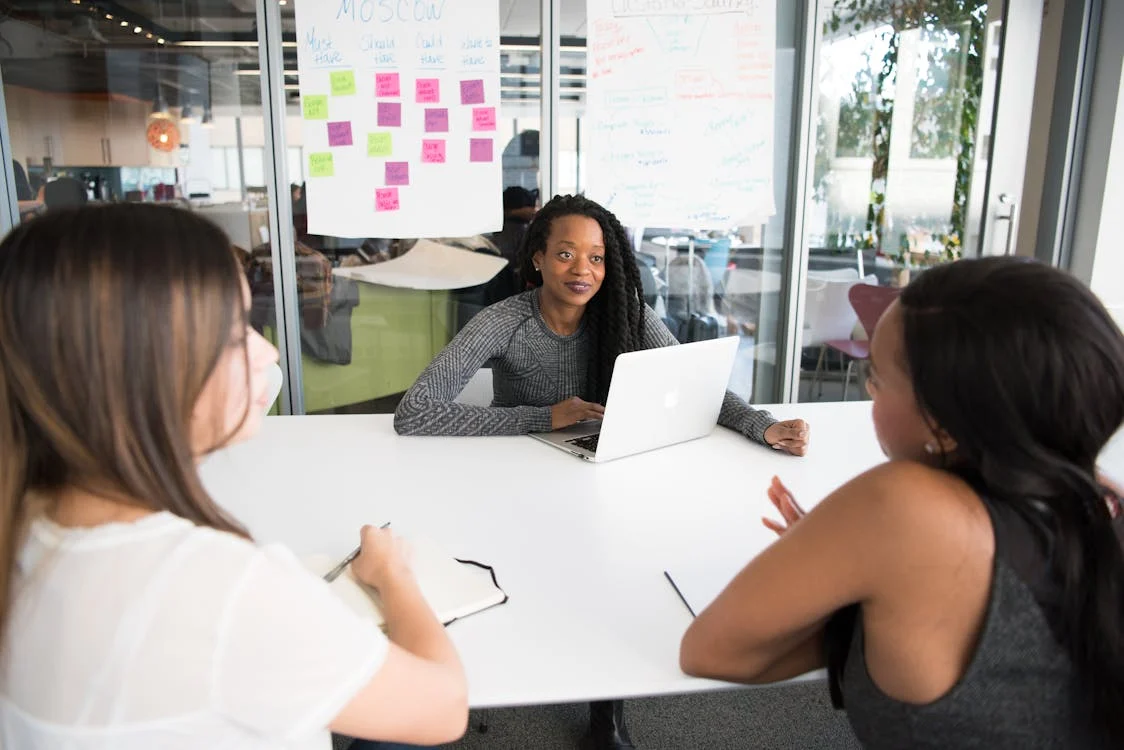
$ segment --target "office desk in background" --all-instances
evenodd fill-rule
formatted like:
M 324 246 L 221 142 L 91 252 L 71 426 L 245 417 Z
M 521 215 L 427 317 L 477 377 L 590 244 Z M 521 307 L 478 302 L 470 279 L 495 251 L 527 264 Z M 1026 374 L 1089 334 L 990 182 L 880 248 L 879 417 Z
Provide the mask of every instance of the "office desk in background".
M 397 533 L 429 535 L 456 556 L 492 564 L 510 602 L 450 625 L 449 631 L 463 658 L 473 707 L 528 705 L 705 691 L 730 687 L 723 683 L 687 677 L 678 669 L 678 645 L 691 617 L 661 572 L 676 560 L 715 548 L 745 547 L 747 560 L 775 538 L 760 522 L 761 515 L 775 515 L 764 492 L 772 476 L 777 473 L 809 507 L 841 483 L 881 460 L 866 402 L 769 407 L 778 418 L 801 416 L 812 424 L 812 453 L 802 460 L 763 448 L 722 427 L 698 441 L 600 465 L 591 465 L 526 437 L 458 438 L 402 438 L 393 433 L 390 415 L 278 417 L 266 420 L 260 437 L 212 456 L 203 467 L 204 481 L 218 502 L 244 522 L 259 542 L 285 542 L 299 555 L 322 552 L 341 557 L 354 547 L 361 524 L 392 521 Z

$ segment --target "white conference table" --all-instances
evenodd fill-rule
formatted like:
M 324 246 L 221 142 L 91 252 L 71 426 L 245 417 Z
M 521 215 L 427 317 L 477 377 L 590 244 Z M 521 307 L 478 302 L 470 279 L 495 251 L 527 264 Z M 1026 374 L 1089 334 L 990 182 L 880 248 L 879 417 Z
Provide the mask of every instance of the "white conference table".
M 342 557 L 356 545 L 359 525 L 391 521 L 396 533 L 431 537 L 456 556 L 491 564 L 510 601 L 448 626 L 466 668 L 472 707 L 513 706 L 686 693 L 729 688 L 728 684 L 684 676 L 678 668 L 678 646 L 691 617 L 662 573 L 676 561 L 743 544 L 747 560 L 771 543 L 774 535 L 760 524 L 761 515 L 776 515 L 764 492 L 773 474 L 780 476 L 801 502 L 810 507 L 841 483 L 882 460 L 870 419 L 870 402 L 765 406 L 779 418 L 804 417 L 811 425 L 810 455 L 798 459 L 754 444 L 728 429 L 718 428 L 708 438 L 604 464 L 590 464 L 526 437 L 454 438 L 402 438 L 394 433 L 390 415 L 270 417 L 257 438 L 214 455 L 203 465 L 204 482 L 217 501 L 245 523 L 258 541 L 286 543 L 299 555 L 321 552 Z

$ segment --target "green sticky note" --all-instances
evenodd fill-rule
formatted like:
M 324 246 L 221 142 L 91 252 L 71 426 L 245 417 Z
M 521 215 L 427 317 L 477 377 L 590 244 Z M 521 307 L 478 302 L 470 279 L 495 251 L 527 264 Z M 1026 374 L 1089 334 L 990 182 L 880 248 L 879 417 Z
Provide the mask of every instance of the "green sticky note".
M 369 157 L 389 157 L 392 153 L 392 134 L 389 132 L 373 132 L 368 134 L 367 149 L 367 153 Z
M 328 120 L 328 97 L 325 95 L 308 95 L 302 97 L 303 115 L 305 119 L 314 120 Z
M 334 169 L 333 154 L 330 152 L 323 152 L 319 153 L 312 153 L 309 157 L 309 173 L 311 177 L 330 177 L 334 176 Z
M 353 71 L 335 71 L 330 74 L 331 92 L 333 96 L 354 95 L 356 91 L 355 77 Z

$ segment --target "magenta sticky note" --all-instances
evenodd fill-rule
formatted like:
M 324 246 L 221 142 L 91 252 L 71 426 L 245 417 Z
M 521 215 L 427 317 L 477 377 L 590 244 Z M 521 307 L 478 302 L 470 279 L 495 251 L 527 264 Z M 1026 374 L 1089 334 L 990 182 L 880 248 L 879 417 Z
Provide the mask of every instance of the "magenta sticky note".
M 388 188 L 380 188 L 376 189 L 376 211 L 391 211 L 399 209 L 399 196 L 397 187 L 392 187 Z
M 389 186 L 409 185 L 409 166 L 408 162 L 391 162 L 387 161 L 385 165 L 385 183 Z
M 349 146 L 353 144 L 351 122 L 347 121 L 329 122 L 327 125 L 329 146 Z
M 492 131 L 496 130 L 496 113 L 494 107 L 479 107 L 472 110 L 473 118 L 473 124 L 472 129 L 475 131 Z
M 433 78 L 420 78 L 416 80 L 415 89 L 417 103 L 438 103 L 440 100 L 440 80 Z
M 446 141 L 439 139 L 422 139 L 422 163 L 446 163 Z
M 376 73 L 376 96 L 381 97 L 395 97 L 400 96 L 400 82 L 399 73 Z
M 463 80 L 460 82 L 461 96 L 461 104 L 483 104 L 485 100 L 484 84 L 483 80 L 475 79 L 477 80 Z
M 474 138 L 470 140 L 470 162 L 493 162 L 493 139 L 480 139 Z
M 449 132 L 449 124 L 448 109 L 444 108 L 427 108 L 425 111 L 425 132 Z
M 401 104 L 394 102 L 379 102 L 377 106 L 377 124 L 381 127 L 396 127 L 401 126 Z

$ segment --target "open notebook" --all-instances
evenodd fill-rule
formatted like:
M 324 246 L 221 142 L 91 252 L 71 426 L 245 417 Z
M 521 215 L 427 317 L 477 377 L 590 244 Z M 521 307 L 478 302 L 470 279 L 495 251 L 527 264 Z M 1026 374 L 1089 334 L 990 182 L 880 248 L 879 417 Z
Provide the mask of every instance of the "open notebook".
M 410 552 L 410 564 L 424 597 L 441 622 L 445 624 L 505 602 L 508 596 L 497 584 L 491 569 L 478 563 L 454 559 L 431 540 L 425 538 L 407 539 Z M 385 627 L 379 596 L 375 590 L 357 581 L 349 567 L 329 586 L 356 612 L 373 618 L 381 627 Z M 303 559 L 304 564 L 317 575 L 324 575 L 339 562 L 339 558 L 325 555 L 312 555 Z

